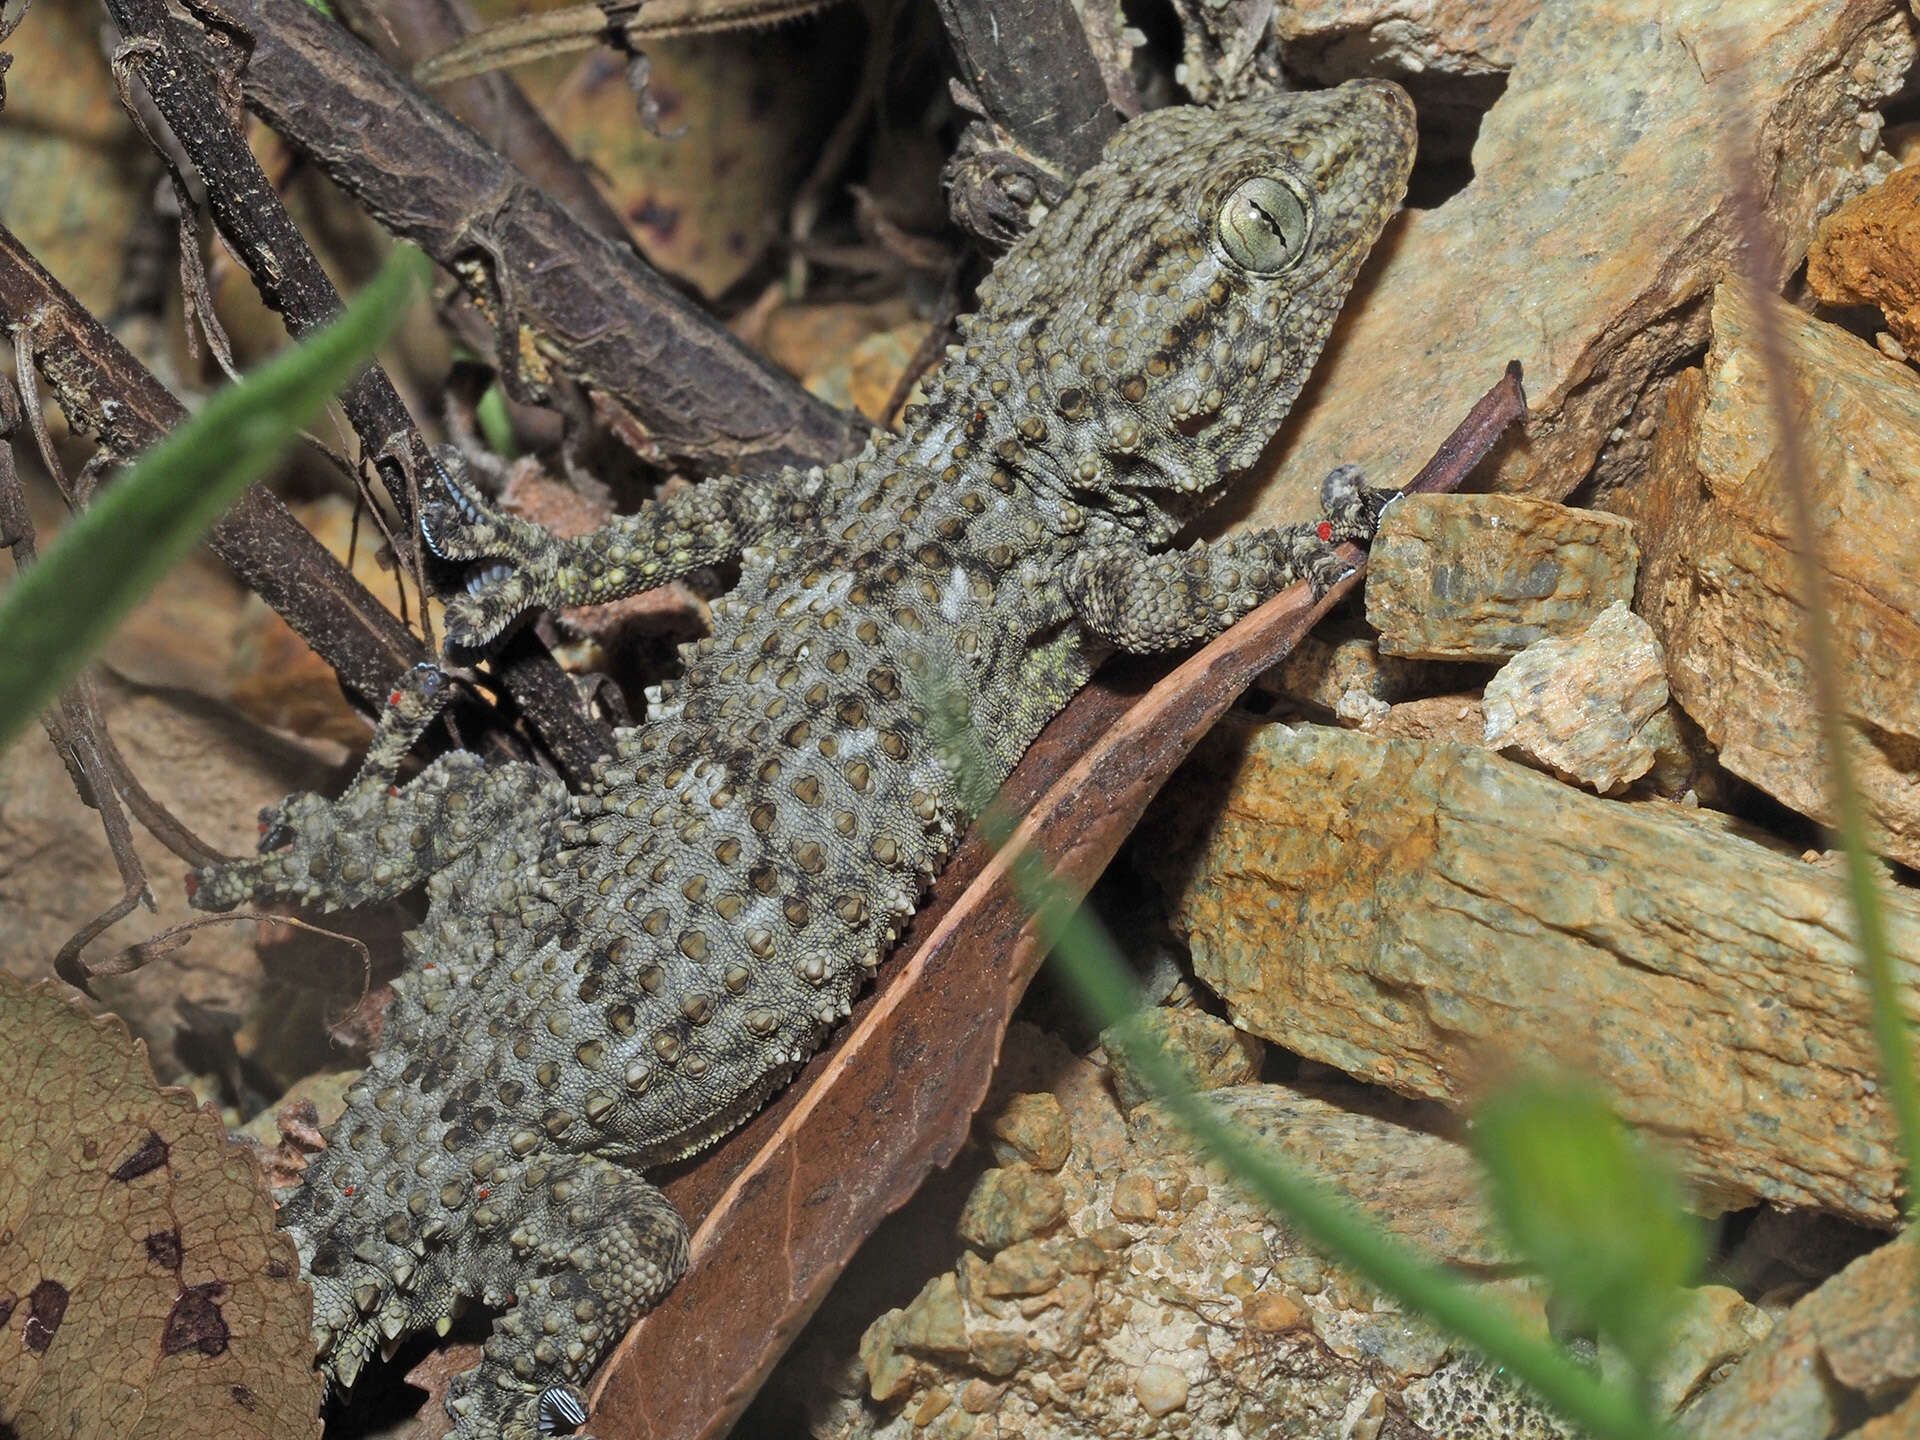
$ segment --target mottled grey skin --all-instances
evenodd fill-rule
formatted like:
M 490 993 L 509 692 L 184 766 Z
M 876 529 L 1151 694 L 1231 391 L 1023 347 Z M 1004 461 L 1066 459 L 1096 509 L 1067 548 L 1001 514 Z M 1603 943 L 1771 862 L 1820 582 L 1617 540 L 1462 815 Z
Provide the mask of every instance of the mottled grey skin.
M 449 754 L 397 789 L 392 769 L 435 710 L 444 682 L 428 668 L 401 687 L 362 775 L 338 802 L 295 796 L 269 817 L 268 854 L 203 871 L 196 903 L 212 909 L 275 896 L 333 909 L 425 884 L 430 903 L 388 1013 L 386 1038 L 283 1216 L 315 1289 L 318 1350 L 332 1378 L 347 1386 L 382 1341 L 443 1324 L 465 1297 L 501 1310 L 481 1365 L 455 1385 L 456 1434 L 521 1439 L 571 1421 L 575 1386 L 685 1267 L 685 1227 L 642 1171 L 703 1147 L 745 1118 L 811 1054 L 885 954 L 970 815 L 923 705 L 934 681 L 968 707 L 994 786 L 1106 655 L 1200 642 L 1303 575 L 1323 587 L 1341 573 L 1330 542 L 1369 537 L 1382 499 L 1346 467 L 1328 479 L 1325 521 L 1167 553 L 1168 540 L 1259 454 L 1295 399 L 1361 262 L 1401 197 L 1415 142 L 1410 102 L 1390 83 L 1357 83 L 1208 110 L 1164 109 L 1128 125 L 1052 214 L 999 264 L 905 432 L 828 469 L 720 480 L 566 542 L 491 510 L 453 479 L 426 506 L 425 531 L 441 554 L 490 562 L 448 614 L 453 645 L 482 646 L 529 606 L 605 601 L 737 554 L 740 584 L 713 607 L 714 635 L 684 649 L 684 679 L 661 688 L 587 793 L 571 794 L 545 771 Z

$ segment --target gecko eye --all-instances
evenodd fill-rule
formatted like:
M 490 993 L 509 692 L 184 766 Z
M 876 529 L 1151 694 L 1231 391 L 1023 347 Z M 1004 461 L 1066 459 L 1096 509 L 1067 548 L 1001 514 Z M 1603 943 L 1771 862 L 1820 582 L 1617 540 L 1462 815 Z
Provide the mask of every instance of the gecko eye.
M 1223 199 L 1214 218 L 1215 235 L 1222 250 L 1235 264 L 1257 275 L 1276 275 L 1292 266 L 1305 251 L 1311 228 L 1310 214 L 1305 201 L 1293 185 L 1274 175 L 1256 175 L 1237 184 Z

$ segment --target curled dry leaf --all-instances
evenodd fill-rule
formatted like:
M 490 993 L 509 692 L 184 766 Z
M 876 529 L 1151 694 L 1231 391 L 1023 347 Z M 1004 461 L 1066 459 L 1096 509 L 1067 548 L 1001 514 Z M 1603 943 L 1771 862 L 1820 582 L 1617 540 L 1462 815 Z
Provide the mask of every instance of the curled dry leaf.
M 957 1153 L 986 1094 L 1007 1022 L 1045 951 L 1007 874 L 1014 846 L 1041 856 L 1064 891 L 1083 897 L 1171 773 L 1260 671 L 1274 664 L 1353 587 L 1364 570 L 1364 556 L 1348 548 L 1355 571 L 1315 603 L 1303 583 L 1275 597 L 1172 671 L 1138 664 L 1098 677 L 1044 731 L 1000 792 L 1003 813 L 1024 816 L 1006 850 L 994 856 L 974 826 L 848 1027 L 777 1102 L 665 1186 L 677 1209 L 696 1223 L 688 1271 L 663 1301 L 633 1326 L 604 1369 L 591 1406 L 600 1432 L 650 1440 L 723 1436 L 872 1228 Z M 1453 490 L 1526 407 L 1517 364 L 1477 405 L 1407 488 L 1414 493 Z
M 86 1440 L 163 1440 L 198 1435 L 285 1440 L 319 1436 L 320 1380 L 312 1365 L 308 1297 L 291 1239 L 279 1232 L 250 1155 L 229 1142 L 220 1121 L 183 1089 L 157 1086 L 142 1045 L 117 1018 L 94 1019 L 47 983 L 29 987 L 0 975 L 0 1046 L 10 1077 L 0 1101 L 0 1392 L 0 1433 Z

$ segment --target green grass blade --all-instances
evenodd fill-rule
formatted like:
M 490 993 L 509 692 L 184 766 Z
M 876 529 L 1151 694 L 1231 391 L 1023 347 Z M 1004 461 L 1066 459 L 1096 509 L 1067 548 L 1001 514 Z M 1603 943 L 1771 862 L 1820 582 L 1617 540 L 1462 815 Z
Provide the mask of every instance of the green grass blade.
M 1524 1071 L 1476 1106 L 1473 1146 L 1489 1179 L 1491 1203 L 1516 1251 L 1534 1264 L 1554 1295 L 1621 1350 L 1648 1397 L 1681 1308 L 1685 1287 L 1696 1278 L 1704 1257 L 1703 1228 L 1684 1211 L 1678 1177 L 1639 1145 L 1594 1086 L 1568 1074 Z
M 401 247 L 339 319 L 209 399 L 199 412 L 133 464 L 68 525 L 36 565 L 24 569 L 0 595 L 0 750 L 10 744 L 67 685 L 130 609 L 322 412 L 331 396 L 360 370 L 398 325 L 413 292 L 431 270 L 425 256 L 411 247 Z
M 1183 1130 L 1273 1211 L 1295 1224 L 1316 1248 L 1461 1339 L 1567 1419 L 1600 1440 L 1662 1440 L 1671 1433 L 1650 1420 L 1641 1396 L 1603 1383 L 1553 1345 L 1525 1333 L 1509 1314 L 1414 1252 L 1340 1197 L 1308 1179 L 1261 1143 L 1221 1117 L 1189 1084 L 1177 1064 L 1137 1024 L 1140 996 L 1103 930 L 1075 904 L 1035 856 L 1024 851 L 1010 858 L 1013 880 L 1081 1008 L 1125 1055 Z M 959 688 L 936 676 L 920 682 L 937 744 L 952 766 L 963 804 L 978 811 L 990 842 L 1004 848 L 1011 840 L 1015 822 L 986 796 L 984 753 Z
M 1599 1440 L 1660 1440 L 1671 1433 L 1650 1419 L 1640 1396 L 1600 1381 L 1556 1347 L 1523 1331 L 1509 1314 L 1423 1258 L 1335 1194 L 1302 1175 L 1261 1142 L 1246 1135 L 1186 1085 L 1178 1066 L 1131 1020 L 1138 1012 L 1137 994 L 1110 942 L 1094 921 L 1072 905 L 1032 855 L 1015 860 L 1015 877 L 1079 1003 L 1110 1035 L 1181 1127 L 1276 1213 L 1285 1216 L 1321 1251 L 1468 1344 L 1566 1419 Z

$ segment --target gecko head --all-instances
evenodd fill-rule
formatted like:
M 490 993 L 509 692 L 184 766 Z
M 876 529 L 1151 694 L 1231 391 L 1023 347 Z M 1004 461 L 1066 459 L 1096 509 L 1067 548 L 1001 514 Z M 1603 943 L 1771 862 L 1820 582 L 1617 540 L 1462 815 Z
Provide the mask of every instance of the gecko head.
M 1068 195 L 994 271 L 964 337 L 982 352 L 987 336 L 1000 342 L 983 360 L 1027 397 L 1009 444 L 1034 451 L 1031 466 L 1138 529 L 1162 536 L 1204 506 L 1232 474 L 1249 466 L 1272 436 L 1304 383 L 1360 266 L 1403 196 L 1415 146 L 1413 106 L 1403 90 L 1386 81 L 1352 81 L 1330 90 L 1264 96 L 1213 110 L 1180 107 L 1151 112 L 1125 127 Z

